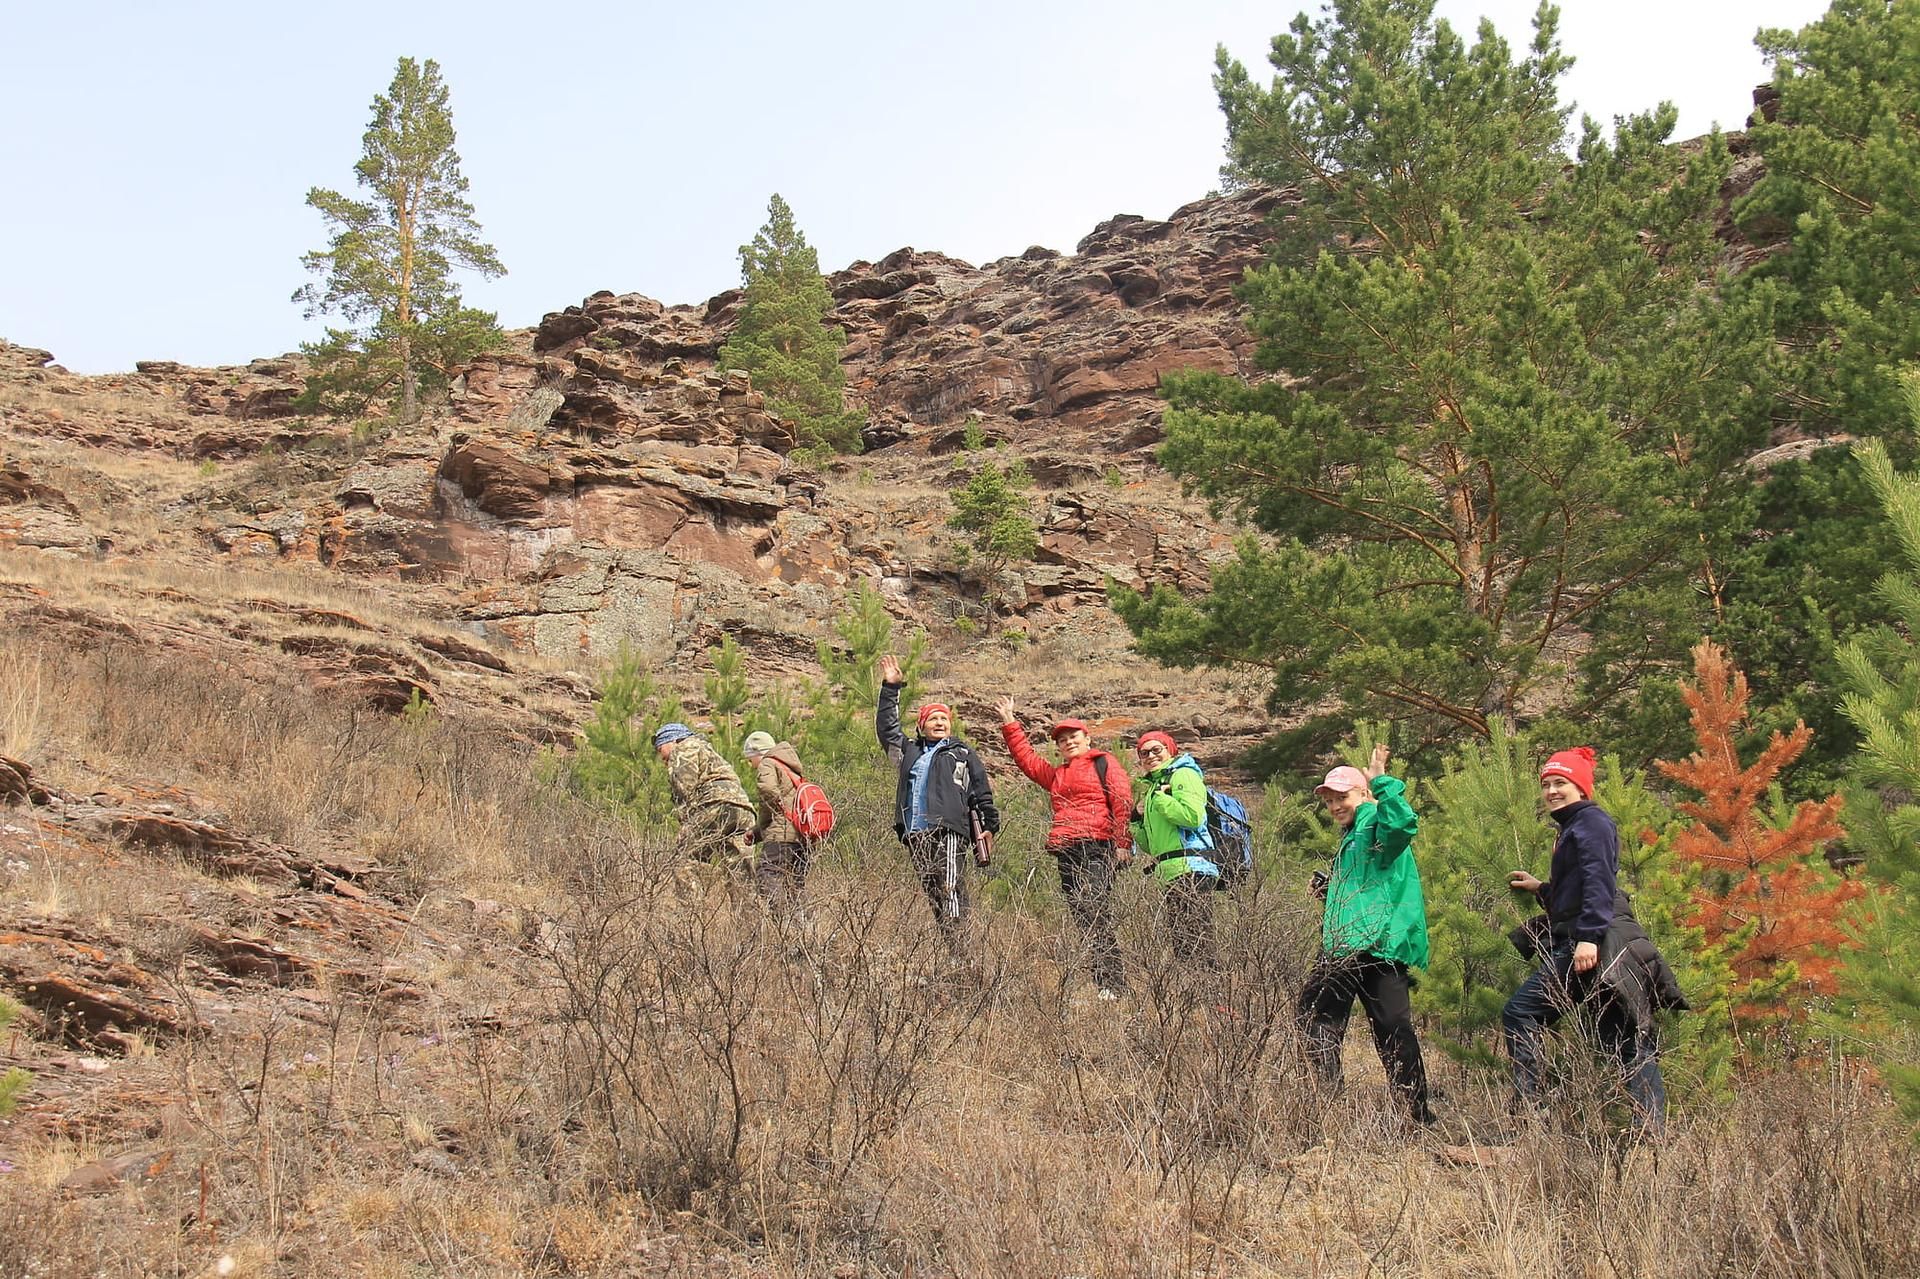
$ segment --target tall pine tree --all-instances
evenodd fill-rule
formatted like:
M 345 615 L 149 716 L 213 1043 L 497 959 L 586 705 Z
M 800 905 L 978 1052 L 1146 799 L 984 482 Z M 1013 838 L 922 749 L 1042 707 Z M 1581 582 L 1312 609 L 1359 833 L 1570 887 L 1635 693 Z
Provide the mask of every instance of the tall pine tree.
M 303 255 L 303 266 L 325 279 L 295 292 L 310 316 L 332 312 L 364 324 L 358 329 L 329 329 L 325 341 L 303 347 L 316 368 L 306 395 L 310 406 L 349 415 L 397 398 L 402 421 L 418 419 L 421 390 L 444 386 L 457 366 L 503 340 L 493 314 L 465 307 L 451 275 L 457 265 L 490 279 L 506 273 L 492 245 L 482 242 L 457 152 L 447 90 L 436 62 L 401 58 L 387 94 L 376 97 L 355 176 L 370 198 L 357 201 L 331 189 L 311 188 L 306 203 L 320 211 L 331 229 L 328 248 Z
M 1914 640 L 1920 633 L 1920 476 L 1898 473 L 1880 442 L 1857 443 L 1854 451 L 1898 538 L 1899 564 L 1883 578 L 1878 591 L 1898 623 L 1862 631 L 1841 648 L 1839 657 L 1848 690 L 1842 705 L 1862 736 L 1848 804 L 1853 848 L 1864 855 L 1866 873 L 1884 890 L 1865 900 L 1856 920 L 1862 944 L 1848 955 L 1842 972 L 1846 990 L 1861 1000 L 1873 1042 L 1907 1117 L 1920 1123 L 1920 967 L 1920 651 Z M 1903 378 L 1908 420 L 1920 432 L 1920 373 Z
M 1518 59 L 1487 23 L 1470 46 L 1422 0 L 1337 0 L 1321 22 L 1302 16 L 1272 44 L 1270 88 L 1222 53 L 1215 81 L 1228 124 L 1230 178 L 1298 189 L 1267 264 L 1242 285 L 1268 379 L 1249 382 L 1208 374 L 1169 378 L 1163 464 L 1217 504 L 1243 515 L 1264 534 L 1216 569 L 1209 596 L 1116 593 L 1116 604 L 1147 654 L 1179 664 L 1243 664 L 1271 672 L 1275 710 L 1308 712 L 1313 746 L 1358 714 L 1413 722 L 1409 742 L 1488 733 L 1493 715 L 1524 721 L 1551 696 L 1584 721 L 1682 653 L 1699 626 L 1692 579 L 1711 584 L 1714 546 L 1706 520 L 1730 488 L 1730 467 L 1761 430 L 1770 321 L 1761 292 L 1730 308 L 1715 290 L 1720 254 L 1711 219 L 1730 160 L 1718 137 L 1684 156 L 1665 146 L 1675 117 L 1670 106 L 1619 121 L 1611 141 L 1588 120 L 1569 164 L 1557 84 L 1568 63 L 1557 44 L 1553 6 L 1541 5 L 1531 49 Z
M 1758 236 L 1787 236 L 1786 248 L 1757 267 L 1752 278 L 1789 285 L 1779 314 L 1781 332 L 1796 358 L 1788 400 L 1800 419 L 1863 434 L 1899 429 L 1903 417 L 1894 373 L 1920 353 L 1920 158 L 1920 4 L 1912 0 L 1836 0 L 1822 18 L 1799 31 L 1763 30 L 1758 42 L 1774 64 L 1775 111 L 1750 131 L 1751 141 L 1765 162 L 1765 176 L 1734 210 L 1743 228 Z
M 844 375 L 838 358 L 847 338 L 843 329 L 826 324 L 834 303 L 820 272 L 816 254 L 794 222 L 792 210 L 776 192 L 769 201 L 767 221 L 751 242 L 739 248 L 745 294 L 737 326 L 718 353 L 721 367 L 746 370 L 775 413 L 793 425 L 796 446 L 838 453 L 859 453 L 864 415 L 844 408 Z

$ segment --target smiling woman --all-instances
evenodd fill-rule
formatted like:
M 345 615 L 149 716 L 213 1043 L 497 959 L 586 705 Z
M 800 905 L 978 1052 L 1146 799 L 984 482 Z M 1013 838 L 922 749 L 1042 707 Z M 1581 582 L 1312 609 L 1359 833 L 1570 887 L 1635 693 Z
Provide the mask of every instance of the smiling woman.
M 1003 739 L 1022 773 L 1048 792 L 1053 817 L 1045 845 L 1055 858 L 1064 897 L 1088 954 L 1089 971 L 1101 1000 L 1117 1000 L 1127 989 L 1110 905 L 1114 871 L 1131 862 L 1130 783 L 1118 758 L 1092 746 L 1087 724 L 1076 718 L 1060 719 L 1051 732 L 1063 762 L 1057 766 L 1040 759 L 1017 720 L 1011 697 L 997 703 Z
M 1536 1104 L 1544 1086 L 1542 1036 L 1570 1008 L 1592 1006 L 1599 1044 L 1618 1064 L 1618 1081 L 1630 1098 L 1640 1132 L 1656 1135 L 1665 1129 L 1666 1090 L 1660 1067 L 1654 1010 L 1663 1006 L 1685 1006 L 1671 973 L 1638 924 L 1618 886 L 1619 836 L 1612 817 L 1592 802 L 1596 755 L 1589 746 L 1554 753 L 1541 770 L 1541 798 L 1558 830 L 1547 881 L 1517 869 L 1508 876 L 1511 889 L 1536 896 L 1545 913 L 1544 939 L 1523 930 L 1523 951 L 1539 965 L 1508 1001 L 1502 1013 L 1503 1038 L 1512 1062 L 1515 1088 L 1523 1103 Z
M 1342 832 L 1325 894 L 1321 952 L 1298 997 L 1297 1014 L 1310 1063 L 1324 1089 L 1337 1092 L 1342 1082 L 1342 1046 L 1354 1003 L 1360 1002 L 1372 1030 L 1375 1045 L 1394 1090 L 1416 1124 L 1433 1124 L 1424 1061 L 1411 1015 L 1409 970 L 1427 967 L 1429 949 L 1423 889 L 1411 846 L 1420 822 L 1405 798 L 1405 782 L 1387 772 L 1388 747 L 1376 745 L 1366 771 L 1344 765 L 1331 770 L 1315 791 Z
M 1174 978 L 1182 978 L 1214 971 L 1217 962 L 1212 897 L 1224 885 L 1219 858 L 1208 823 L 1209 797 L 1202 770 L 1190 753 L 1175 754 L 1175 741 L 1164 731 L 1148 731 L 1136 740 L 1136 754 L 1142 774 L 1137 785 L 1131 829 L 1135 847 L 1152 861 L 1142 868 L 1163 887 L 1160 916 L 1175 962 Z

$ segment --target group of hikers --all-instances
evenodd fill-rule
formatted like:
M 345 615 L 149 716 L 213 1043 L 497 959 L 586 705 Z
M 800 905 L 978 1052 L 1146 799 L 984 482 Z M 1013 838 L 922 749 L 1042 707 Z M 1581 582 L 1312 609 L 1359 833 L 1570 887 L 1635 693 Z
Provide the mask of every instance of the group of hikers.
M 1536 966 L 1503 1008 L 1501 1023 L 1518 1106 L 1540 1105 L 1545 1091 L 1544 1034 L 1566 1013 L 1585 1012 L 1599 1048 L 1613 1064 L 1642 1134 L 1661 1132 L 1666 1108 L 1655 1012 L 1688 1006 L 1669 967 L 1637 922 L 1619 882 L 1619 838 L 1615 821 L 1593 801 L 1595 753 L 1585 746 L 1553 754 L 1540 771 L 1541 801 L 1558 830 L 1545 880 L 1515 868 L 1507 885 L 1535 900 L 1540 912 L 1512 932 L 1511 941 Z M 1009 697 L 997 703 L 1002 738 L 1019 770 L 1049 794 L 1051 822 L 1046 841 L 1100 1001 L 1125 999 L 1127 983 L 1109 902 L 1117 870 L 1139 862 L 1161 889 L 1158 916 L 1180 973 L 1204 974 L 1217 969 L 1213 901 L 1235 871 L 1201 767 L 1166 731 L 1144 731 L 1134 739 L 1137 778 L 1115 754 L 1095 746 L 1083 720 L 1063 718 L 1050 728 L 1059 763 L 1035 751 Z M 1308 1062 L 1324 1088 L 1340 1088 L 1342 1044 L 1356 1001 L 1366 1017 L 1392 1089 L 1415 1125 L 1435 1123 L 1410 1001 L 1411 973 L 1429 962 L 1425 902 L 1413 848 L 1419 822 L 1381 744 L 1365 768 L 1335 766 L 1314 789 L 1341 836 L 1327 869 L 1312 875 L 1311 890 L 1323 903 L 1320 950 L 1298 996 L 1296 1015 Z M 878 745 L 898 767 L 893 822 L 947 944 L 963 956 L 970 948 L 970 864 L 989 865 L 1001 821 L 985 762 L 956 732 L 952 708 L 932 700 L 918 706 L 911 736 L 900 721 L 903 668 L 890 654 L 881 659 L 875 725 Z M 668 723 L 653 734 L 680 817 L 683 846 L 700 858 L 752 867 L 753 880 L 775 915 L 789 915 L 800 901 L 819 824 L 814 802 L 818 795 L 793 747 L 762 731 L 748 734 L 741 749 L 754 774 L 752 797 L 724 756 L 684 723 Z

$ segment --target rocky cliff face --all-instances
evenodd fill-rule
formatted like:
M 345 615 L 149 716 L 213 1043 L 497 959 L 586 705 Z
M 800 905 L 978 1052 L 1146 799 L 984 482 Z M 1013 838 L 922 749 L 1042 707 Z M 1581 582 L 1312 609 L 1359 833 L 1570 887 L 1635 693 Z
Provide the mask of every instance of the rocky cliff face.
M 902 620 L 940 631 L 978 599 L 945 526 L 948 488 L 965 480 L 968 442 L 1025 459 L 1037 482 L 1042 555 L 996 584 L 1016 632 L 1063 635 L 1073 651 L 1111 653 L 1123 639 L 1102 605 L 1106 578 L 1197 585 L 1224 537 L 1148 466 L 1161 431 L 1155 389 L 1162 374 L 1185 367 L 1244 372 L 1252 347 L 1231 288 L 1260 256 L 1264 225 L 1282 197 L 1253 190 L 1189 205 L 1162 223 L 1123 215 L 1099 226 L 1069 255 L 1040 248 L 981 266 L 907 248 L 834 274 L 829 281 L 848 340 L 843 356 L 850 399 L 868 410 L 867 453 L 815 471 L 790 462 L 791 435 L 742 374 L 716 367 L 717 351 L 738 315 L 737 291 L 693 307 L 604 292 L 557 312 L 470 368 L 421 427 L 375 439 L 291 412 L 303 378 L 297 357 L 204 371 L 154 360 L 125 375 L 79 379 L 30 348 L 0 347 L 0 415 L 21 456 L 0 477 L 0 543 L 95 559 L 151 550 L 261 564 L 303 562 L 405 586 L 416 606 L 476 642 L 568 660 L 599 658 L 626 644 L 663 663 L 695 656 L 724 631 L 742 635 L 774 670 L 804 667 L 855 578 L 878 584 Z M 92 514 L 45 471 L 61 447 L 167 462 L 178 478 L 160 501 L 163 528 L 139 533 L 114 525 L 131 495 L 108 484 Z
M 311 768 L 332 777 L 356 759 L 358 724 L 430 705 L 471 739 L 565 742 L 589 707 L 588 663 L 627 644 L 685 677 L 724 632 L 748 644 L 757 678 L 810 670 L 851 584 L 875 583 L 900 621 L 932 630 L 961 713 L 985 721 L 992 696 L 1014 691 L 1035 715 L 1059 710 L 1215 732 L 1222 748 L 1258 721 L 1249 704 L 1187 691 L 1169 700 L 1164 675 L 1123 655 L 1125 636 L 1103 603 L 1106 577 L 1198 584 L 1224 537 L 1149 464 L 1159 434 L 1158 377 L 1175 368 L 1242 369 L 1250 347 L 1231 287 L 1257 258 L 1274 195 L 1249 193 L 1188 206 L 1163 223 L 1121 216 L 1094 230 L 1071 256 L 1037 248 L 981 267 L 908 248 L 831 276 L 850 397 L 868 410 L 867 453 L 812 470 L 788 459 L 792 438 L 745 376 L 715 366 L 741 301 L 734 292 L 693 307 L 604 292 L 552 314 L 470 369 L 419 426 L 384 435 L 296 413 L 305 368 L 297 356 L 209 370 L 150 360 L 125 375 L 76 377 L 38 349 L 0 343 L 0 660 L 51 661 L 63 671 L 173 671 L 181 714 L 199 700 L 224 724 L 260 711 L 228 704 L 239 689 L 299 688 L 342 721 Z M 181 863 L 180 883 L 143 870 L 142 891 L 192 925 L 180 940 L 202 998 L 191 1007 L 137 962 L 131 941 L 51 915 L 18 917 L 0 945 L 0 981 L 69 1052 L 34 1055 L 41 1114 L 77 1124 L 124 1089 L 160 1085 L 71 1052 L 123 1053 L 130 1043 L 209 1033 L 208 1015 L 251 1026 L 248 1001 L 206 991 L 305 984 L 313 970 L 408 1000 L 408 979 L 364 960 L 392 946 L 393 888 L 366 849 L 293 848 L 247 832 L 246 821 L 132 761 L 0 760 L 0 798 L 33 814 L 0 832 L 6 875 L 60 856 L 92 868 L 156 849 Z M 966 633 L 982 585 L 961 569 L 946 523 L 949 491 L 982 456 L 1029 464 L 1044 544 L 1039 559 L 995 583 L 1018 647 Z M 273 901 L 270 926 L 199 882 L 208 875 Z M 62 688 L 57 695 L 103 705 L 112 697 Z M 240 769 L 240 761 L 207 759 L 210 776 Z
M 462 1016 L 514 1037 L 492 1018 L 507 996 L 454 996 L 419 977 L 452 964 L 522 965 L 517 912 L 479 897 L 415 902 L 399 868 L 430 825 L 411 812 L 434 778 L 467 804 L 471 769 L 518 767 L 531 743 L 567 743 L 590 708 L 589 664 L 627 644 L 693 686 L 707 646 L 730 633 L 749 647 L 755 678 L 810 672 L 854 581 L 875 583 L 900 622 L 933 632 L 946 696 L 978 723 L 1005 692 L 1035 717 L 1072 710 L 1111 730 L 1144 720 L 1207 740 L 1219 762 L 1261 728 L 1253 697 L 1220 678 L 1178 680 L 1130 656 L 1103 594 L 1107 577 L 1197 586 L 1227 538 L 1153 467 L 1159 376 L 1175 368 L 1243 369 L 1250 347 L 1231 287 L 1257 258 L 1273 194 L 1251 193 L 1190 205 L 1165 222 L 1116 217 L 1067 255 L 1040 249 L 979 267 L 908 248 L 832 276 L 850 397 L 868 410 L 867 453 L 813 470 L 790 461 L 791 437 L 744 376 L 715 366 L 741 299 L 727 293 L 698 308 L 603 292 L 555 313 L 470 369 L 418 426 L 385 434 L 295 413 L 305 369 L 296 356 L 208 370 L 149 360 L 125 375 L 75 377 L 41 350 L 0 343 L 0 662 L 29 666 L 13 682 L 99 716 L 140 719 L 110 737 L 199 743 L 159 761 L 41 739 L 38 757 L 0 760 L 0 883 L 51 885 L 22 895 L 0 940 L 0 985 L 23 1005 L 32 1037 L 0 1061 L 34 1071 L 33 1129 L 153 1141 L 73 1171 L 60 1195 L 168 1184 L 174 1130 L 164 1116 L 189 1103 L 144 1047 L 176 1041 L 263 1043 L 322 986 L 378 1010 L 425 1052 Z M 962 568 L 946 524 L 949 491 L 981 460 L 1019 456 L 1036 476 L 1041 556 L 994 583 L 1018 644 L 970 630 L 983 584 Z M 414 762 L 376 785 L 359 778 L 375 739 Z M 337 808 L 347 795 L 368 808 L 350 835 Z M 274 777 L 274 793 L 241 802 L 249 776 Z M 413 717 L 425 707 L 453 731 L 437 737 Z M 55 887 L 89 884 L 85 913 Z M 13 705 L 2 752 L 31 711 Z M 306 795 L 313 822 L 289 816 Z
M 791 467 L 779 454 L 793 443 L 745 381 L 713 365 L 741 299 L 730 292 L 697 309 L 602 293 L 546 318 L 522 350 L 481 362 L 456 391 L 452 413 L 464 425 L 440 465 L 433 514 L 463 552 L 526 566 L 472 612 L 550 652 L 626 637 L 659 654 L 708 639 L 709 626 L 772 618 L 775 630 L 826 616 L 854 577 L 877 579 L 910 617 L 933 624 L 952 610 L 954 577 L 940 547 L 947 484 L 969 432 L 1023 456 L 1046 491 L 1043 559 L 1006 587 L 1031 626 L 1102 595 L 1104 578 L 1191 580 L 1213 537 L 1128 489 L 1160 435 L 1155 390 L 1162 373 L 1181 367 L 1239 371 L 1250 349 L 1232 287 L 1259 255 L 1264 221 L 1279 197 L 1260 192 L 1190 205 L 1165 223 L 1118 217 L 1093 231 L 1070 257 L 1039 248 L 980 267 L 908 248 L 829 278 L 848 343 L 843 357 L 851 398 L 868 409 L 867 454 L 823 475 Z

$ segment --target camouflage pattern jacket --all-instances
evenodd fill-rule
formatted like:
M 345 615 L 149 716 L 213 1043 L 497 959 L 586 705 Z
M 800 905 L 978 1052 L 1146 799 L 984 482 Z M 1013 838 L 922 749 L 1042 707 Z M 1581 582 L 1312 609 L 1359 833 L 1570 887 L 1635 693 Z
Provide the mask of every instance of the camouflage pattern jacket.
M 681 740 L 674 748 L 668 762 L 668 779 L 671 792 L 684 826 L 716 806 L 730 806 L 745 810 L 751 816 L 754 805 L 732 766 L 711 744 L 698 736 Z

